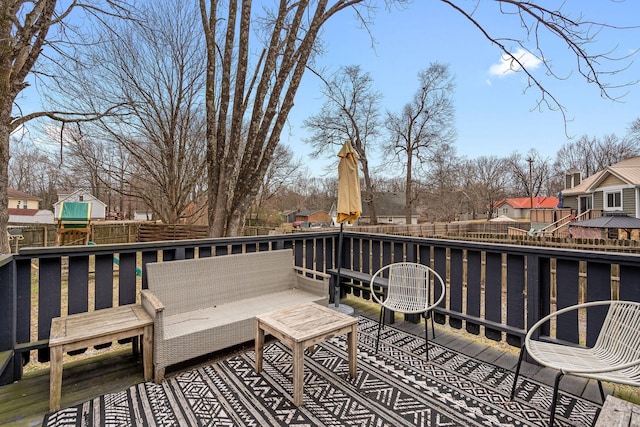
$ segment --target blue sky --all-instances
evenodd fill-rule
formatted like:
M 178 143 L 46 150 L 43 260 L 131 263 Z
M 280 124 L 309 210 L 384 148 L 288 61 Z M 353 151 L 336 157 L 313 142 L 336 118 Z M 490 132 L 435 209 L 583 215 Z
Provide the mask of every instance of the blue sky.
M 416 0 L 404 10 L 384 11 L 384 1 L 378 0 L 379 10 L 371 30 L 376 43 L 373 49 L 368 32 L 358 28 L 359 24 L 350 11 L 345 11 L 332 18 L 324 28 L 325 55 L 317 60 L 317 67 L 335 71 L 341 66 L 358 65 L 373 77 L 375 88 L 383 94 L 382 111 L 397 112 L 410 100 L 417 88 L 417 73 L 433 62 L 448 63 L 456 82 L 456 90 L 453 96 L 456 109 L 457 153 L 468 158 L 476 158 L 483 155 L 505 157 L 516 151 L 523 154 L 534 147 L 543 157 L 554 159 L 558 149 L 572 137 L 577 138 L 583 135 L 599 138 L 610 133 L 623 137 L 629 124 L 640 115 L 640 84 L 610 92 L 615 96 L 626 94 L 619 102 L 613 102 L 602 98 L 596 85 L 588 85 L 575 69 L 575 59 L 564 45 L 543 40 L 545 58 L 559 74 L 571 77 L 561 81 L 546 77 L 542 65 L 532 70 L 566 109 L 567 124 L 559 112 L 535 109 L 539 92 L 533 88 L 523 93 L 527 85 L 522 73 L 491 73 L 501 64 L 501 52 L 456 10 L 438 0 Z M 302 141 L 308 134 L 302 125 L 304 119 L 320 111 L 322 102 L 319 79 L 308 71 L 303 79 L 281 140 L 304 157 L 311 149 Z M 574 18 L 581 12 L 587 19 L 625 26 L 640 25 L 640 0 L 564 0 L 566 8 Z M 482 0 L 475 16 L 493 35 L 522 37 L 517 17 L 501 15 L 492 1 Z M 640 28 L 618 31 L 602 31 L 593 46 L 595 52 L 600 53 L 614 49 L 617 57 L 640 49 Z M 640 78 L 640 53 L 620 63 L 602 64 L 607 70 L 629 67 L 610 81 L 619 84 Z M 26 113 L 36 108 L 38 102 L 31 89 L 23 94 L 19 102 Z M 318 167 L 330 164 L 336 157 L 315 161 L 305 160 L 313 174 L 321 172 Z M 457 0 L 458 4 L 468 7 L 477 1 Z M 541 0 L 552 7 L 562 2 L 558 0 Z
M 410 100 L 417 88 L 417 73 L 433 62 L 448 63 L 456 82 L 455 98 L 457 138 L 455 145 L 458 154 L 470 158 L 486 155 L 507 156 L 515 151 L 525 153 L 534 147 L 543 157 L 554 159 L 558 149 L 569 140 L 566 135 L 577 138 L 584 134 L 599 138 L 612 132 L 623 138 L 629 124 L 640 115 L 640 84 L 611 92 L 615 97 L 627 93 L 618 103 L 603 99 L 598 88 L 585 82 L 575 69 L 575 60 L 564 45 L 545 42 L 545 58 L 559 74 L 570 77 L 562 81 L 546 78 L 544 66 L 534 67 L 534 72 L 565 107 L 569 121 L 566 128 L 561 114 L 544 108 L 542 112 L 534 109 L 540 92 L 531 88 L 524 94 L 527 85 L 522 73 L 491 73 L 501 62 L 501 52 L 480 34 L 478 29 L 451 7 L 438 1 L 417 0 L 405 10 L 379 11 L 371 30 L 378 43 L 373 50 L 368 33 L 357 28 L 357 23 L 350 12 L 335 17 L 325 28 L 326 54 L 318 60 L 319 64 L 334 71 L 344 65 L 358 65 L 373 77 L 374 85 L 383 95 L 383 110 L 397 111 Z M 304 154 L 309 149 L 300 140 L 308 135 L 301 125 L 304 119 L 318 112 L 322 103 L 319 79 L 308 72 L 303 80 L 290 116 L 290 134 L 285 133 L 282 140 Z M 630 0 L 625 2 L 602 0 L 594 1 L 568 0 L 566 5 L 574 18 L 581 12 L 585 18 L 628 26 L 640 25 L 640 1 Z M 621 31 L 602 31 L 593 47 L 599 52 L 615 49 L 618 57 L 640 48 L 640 28 Z M 493 3 L 484 1 L 476 16 L 481 22 L 488 23 L 487 29 L 500 36 L 518 34 L 518 19 L 500 15 Z M 604 65 L 609 69 L 620 68 L 635 60 L 620 76 L 605 77 L 618 84 L 640 78 L 640 53 L 630 60 Z M 460 4 L 469 5 L 476 2 L 461 0 Z M 550 0 L 547 4 L 560 4 Z

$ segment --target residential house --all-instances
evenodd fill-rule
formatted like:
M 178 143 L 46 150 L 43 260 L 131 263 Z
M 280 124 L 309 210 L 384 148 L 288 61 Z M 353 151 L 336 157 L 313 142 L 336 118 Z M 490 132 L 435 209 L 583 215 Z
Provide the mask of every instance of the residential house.
M 91 220 L 105 220 L 107 207 L 105 206 L 107 205 L 85 190 L 81 189 L 71 193 L 59 192 L 58 196 L 58 200 L 54 205 L 54 214 L 57 219 L 60 212 L 60 202 L 87 202 L 91 203 Z
M 8 207 L 14 209 L 28 209 L 39 210 L 39 205 L 40 200 L 38 197 L 32 196 L 26 193 L 11 189 L 7 189 L 8 197 Z
M 634 157 L 622 161 L 606 168 L 586 178 L 566 180 L 566 188 L 561 192 L 563 207 L 575 209 L 578 217 L 589 210 L 600 211 L 604 214 L 612 212 L 623 212 L 628 216 L 640 219 L 640 157 Z M 568 187 L 576 181 L 577 185 Z
M 322 223 L 325 224 L 331 224 L 331 218 L 328 212 L 320 210 L 305 210 L 303 211 L 299 211 L 295 213 L 295 219 L 294 223 L 303 224 L 301 223 L 316 224 Z
M 405 193 L 401 192 L 376 192 L 374 195 L 376 213 L 378 224 L 387 224 L 406 225 L 405 205 L 406 197 Z M 370 223 L 370 213 L 368 203 L 363 203 L 363 211 L 360 219 L 361 223 Z M 414 206 L 411 216 L 411 224 L 418 224 L 419 215 Z
M 7 189 L 8 199 L 9 223 L 12 224 L 17 224 L 54 223 L 54 218 L 53 213 L 49 210 L 40 210 L 39 205 L 40 199 L 23 192 L 11 189 Z
M 513 219 L 527 219 L 531 218 L 531 209 L 554 209 L 558 207 L 559 199 L 553 196 L 537 196 L 535 197 L 506 198 L 495 203 L 495 216 L 504 216 Z
M 292 223 L 296 220 L 296 216 L 297 210 L 286 210 L 281 213 L 283 217 L 283 221 L 286 223 Z

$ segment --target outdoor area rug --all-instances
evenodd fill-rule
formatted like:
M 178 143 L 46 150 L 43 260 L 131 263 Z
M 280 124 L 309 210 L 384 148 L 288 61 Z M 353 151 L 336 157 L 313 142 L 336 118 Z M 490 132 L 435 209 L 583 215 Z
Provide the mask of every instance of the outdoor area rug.
M 265 347 L 263 372 L 257 375 L 254 370 L 254 351 L 249 351 L 170 378 L 159 385 L 149 382 L 136 385 L 123 392 L 105 395 L 79 405 L 46 415 L 43 426 L 231 426 L 465 426 L 548 426 L 551 387 L 526 378 L 518 387 L 518 399 L 509 401 L 513 372 L 474 359 L 436 344 L 429 345 L 430 363 L 424 360 L 424 339 L 388 326 L 384 328 L 379 353 L 374 352 L 377 322 L 364 318 L 359 318 L 358 378 L 348 377 L 347 347 L 345 337 L 337 337 L 317 346 L 314 353 L 305 357 L 304 386 L 304 405 L 296 409 L 292 402 L 292 355 L 287 347 L 275 341 Z M 555 426 L 591 426 L 601 405 L 560 392 Z

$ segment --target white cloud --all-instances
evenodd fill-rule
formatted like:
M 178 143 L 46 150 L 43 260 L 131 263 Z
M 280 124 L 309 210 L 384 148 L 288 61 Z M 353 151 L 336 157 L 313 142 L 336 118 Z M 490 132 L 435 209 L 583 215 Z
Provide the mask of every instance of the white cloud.
M 489 73 L 491 76 L 504 77 L 512 73 L 520 71 L 522 67 L 511 57 L 505 54 L 503 54 L 499 63 L 492 65 L 489 69 Z M 527 51 L 519 48 L 512 54 L 525 68 L 532 70 L 540 66 L 543 61 L 539 58 Z

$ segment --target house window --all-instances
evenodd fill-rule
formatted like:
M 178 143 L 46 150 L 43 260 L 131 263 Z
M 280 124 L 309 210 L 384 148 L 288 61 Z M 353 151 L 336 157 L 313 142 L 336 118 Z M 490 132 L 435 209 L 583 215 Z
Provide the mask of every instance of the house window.
M 80 202 L 84 201 L 84 196 L 83 195 L 79 195 L 79 201 L 82 201 Z
M 22 203 L 24 203 L 23 206 L 24 209 L 28 209 L 28 201 L 26 200 Z
M 605 209 L 614 210 L 619 210 L 622 208 L 622 204 L 621 200 L 622 198 L 622 194 L 620 190 L 615 192 L 611 192 L 605 193 Z

